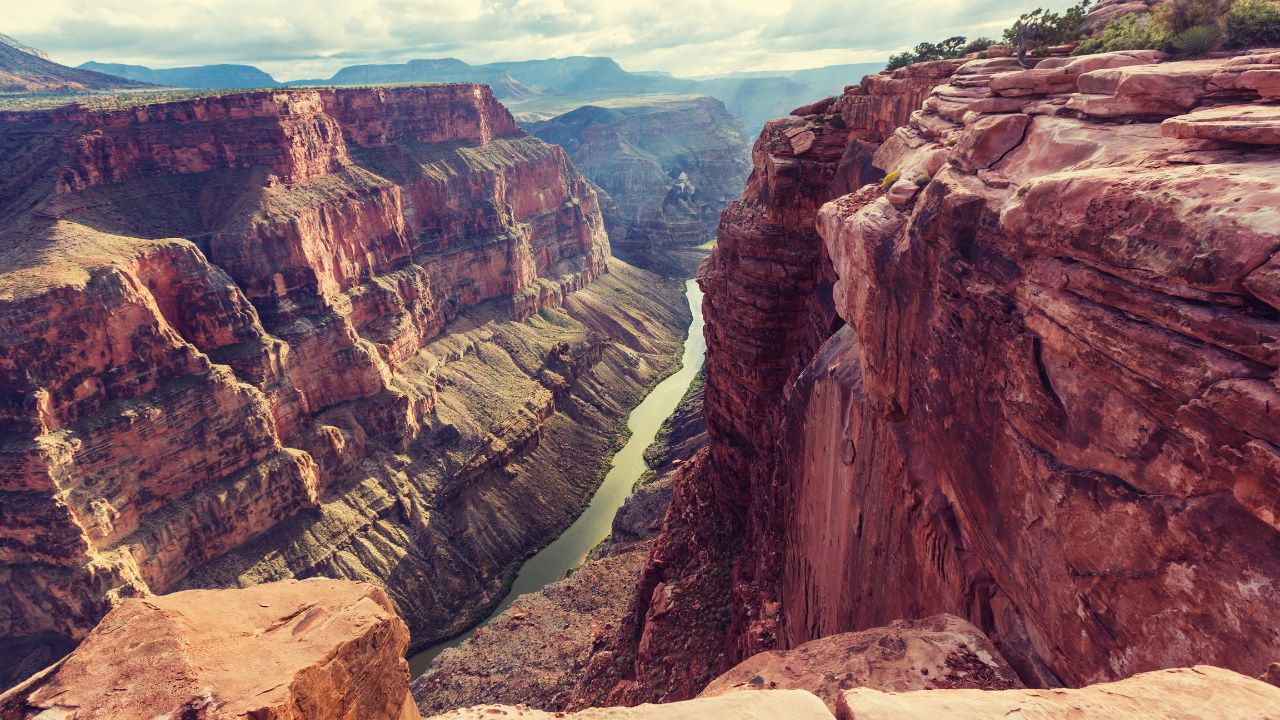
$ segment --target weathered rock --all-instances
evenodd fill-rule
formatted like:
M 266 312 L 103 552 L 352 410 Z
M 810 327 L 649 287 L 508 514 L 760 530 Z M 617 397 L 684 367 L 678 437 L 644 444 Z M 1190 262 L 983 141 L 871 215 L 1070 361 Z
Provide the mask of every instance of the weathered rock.
M 1280 599 L 1266 589 L 1280 584 L 1280 438 L 1273 432 L 1280 302 L 1279 160 L 1267 148 L 1164 136 L 1157 121 L 1197 107 L 1259 98 L 1237 80 L 1270 56 L 1260 53 L 1192 62 L 1140 63 L 1133 57 L 1050 59 L 1036 72 L 1074 78 L 1078 91 L 1110 105 L 1081 113 L 1072 90 L 1036 97 L 1038 79 L 1014 81 L 1035 113 L 979 174 L 956 164 L 963 135 L 986 121 L 968 105 L 990 100 L 1004 73 L 971 72 L 950 79 L 935 63 L 876 77 L 845 94 L 845 109 L 866 106 L 887 79 L 936 77 L 933 97 L 887 131 L 876 113 L 847 114 L 849 139 L 836 184 L 809 167 L 779 164 L 790 153 L 774 136 L 798 121 L 779 121 L 762 136 L 744 205 L 759 201 L 754 215 L 732 208 L 722 219 L 720 243 L 704 274 L 708 333 L 707 418 L 711 442 L 702 478 L 682 477 L 635 603 L 634 622 L 610 648 L 614 699 L 649 699 L 697 683 L 707 662 L 686 663 L 680 640 L 696 635 L 705 649 L 707 627 L 675 631 L 692 600 L 689 580 L 731 563 L 734 616 L 718 649 L 726 661 L 911 617 L 954 613 L 979 626 L 1028 686 L 1082 685 L 1206 661 L 1255 677 L 1267 671 L 1280 635 Z M 908 203 L 895 204 L 857 165 L 869 156 L 878 170 L 928 167 L 939 154 L 948 161 Z M 763 233 L 769 213 L 787 214 L 788 229 Z M 819 249 L 808 246 L 810 221 L 825 240 Z M 642 658 L 679 657 L 674 671 Z M 704 582 L 704 603 L 723 587 Z
M 1226 670 L 1207 666 L 1144 673 L 1125 680 L 1073 690 L 1010 690 L 995 692 L 964 690 L 946 690 L 892 694 L 870 689 L 855 689 L 844 694 L 837 715 L 842 720 L 934 720 L 941 717 L 957 720 L 973 720 L 1016 716 L 1064 720 L 1229 720 L 1252 718 L 1259 720 L 1280 716 L 1280 689 Z
M 1178 115 L 1196 107 L 1210 91 L 1210 81 L 1223 66 L 1224 60 L 1194 60 L 1157 64 L 1139 64 L 1088 71 L 1080 75 L 1077 81 L 1078 94 L 1069 101 L 1067 108 L 1095 117 L 1110 118 L 1133 116 L 1145 117 Z
M 868 688 L 891 693 L 944 688 L 970 688 L 984 690 L 1001 690 L 1024 687 L 1021 682 L 988 639 L 974 625 L 953 616 L 939 615 L 924 620 L 898 621 L 884 628 L 833 635 L 808 642 L 790 650 L 764 652 L 749 658 L 709 684 L 698 697 L 711 697 L 747 691 L 786 689 L 808 690 L 821 698 L 832 712 L 836 712 L 845 689 Z
M 551 720 L 555 718 L 575 718 L 579 720 L 833 720 L 832 716 L 817 697 L 807 692 L 779 690 L 740 696 L 701 699 L 658 705 L 641 705 L 637 707 L 616 707 L 592 708 L 571 714 L 551 713 L 520 707 L 486 705 L 459 710 L 429 718 L 429 720 L 487 720 L 491 718 L 509 718 L 513 720 Z
M 1249 105 L 1208 108 L 1168 119 L 1160 125 L 1164 136 L 1186 139 L 1202 139 L 1265 145 L 1280 145 L 1280 106 L 1270 105 Z
M 1095 35 L 1101 32 L 1110 22 L 1129 15 L 1146 15 L 1152 6 L 1158 4 L 1160 0 L 1102 0 L 1090 7 L 1085 20 L 1080 29 L 1083 34 Z
M 967 127 L 964 135 L 957 145 L 951 160 L 965 172 L 975 173 L 979 170 L 988 168 L 1021 143 L 1031 117 L 1020 113 L 984 116 Z
M 0 717 L 15 720 L 23 718 L 110 718 L 114 720 L 150 720 L 157 717 L 244 718 L 311 720 L 365 718 L 372 720 L 408 720 L 419 717 L 408 694 L 408 668 L 403 656 L 410 637 L 384 592 L 372 586 L 350 582 L 315 579 L 272 583 L 241 590 L 193 591 L 126 601 L 108 614 L 72 655 L 0 697 Z
M 707 357 L 706 418 L 712 453 L 702 453 L 675 474 L 671 507 L 621 628 L 592 659 L 575 694 L 574 707 L 690 698 L 738 660 L 775 646 L 776 609 L 736 599 L 767 586 L 767 575 L 776 572 L 777 555 L 761 559 L 760 581 L 742 580 L 735 591 L 730 569 L 753 519 L 745 508 L 753 491 L 764 505 L 782 501 L 780 490 L 752 490 L 767 486 L 769 447 L 776 437 L 762 412 L 776 406 L 788 377 L 803 365 L 838 322 L 826 290 L 831 279 L 823 274 L 823 250 L 812 224 L 818 209 L 825 200 L 884 177 L 872 161 L 877 145 L 908 119 L 915 108 L 965 60 L 922 65 L 866 78 L 836 101 L 841 123 L 814 117 L 770 121 L 753 149 L 755 169 L 741 198 L 722 215 L 716 250 L 700 271 L 699 282 L 708 293 L 704 306 L 709 352 Z M 816 142 L 802 155 L 796 155 L 788 138 L 811 131 Z M 734 607 L 750 609 L 751 616 L 740 615 Z

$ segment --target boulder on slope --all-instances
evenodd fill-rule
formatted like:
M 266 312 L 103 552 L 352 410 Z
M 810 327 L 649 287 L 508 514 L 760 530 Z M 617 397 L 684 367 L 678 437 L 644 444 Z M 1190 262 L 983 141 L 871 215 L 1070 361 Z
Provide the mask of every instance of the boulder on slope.
M 750 657 L 709 684 L 699 697 L 712 697 L 753 690 L 800 689 L 814 692 L 835 712 L 844 691 L 859 686 L 892 692 L 948 688 L 996 690 L 1023 688 L 1022 682 L 986 636 L 973 624 L 952 615 L 940 614 L 925 619 L 897 621 L 886 627 L 829 636 L 783 651 L 767 651 Z

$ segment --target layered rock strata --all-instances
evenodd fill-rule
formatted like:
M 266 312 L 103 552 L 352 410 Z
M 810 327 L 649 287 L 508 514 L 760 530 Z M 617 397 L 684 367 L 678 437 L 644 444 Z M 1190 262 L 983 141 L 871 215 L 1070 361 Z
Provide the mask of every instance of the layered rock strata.
M 1050 59 L 1027 71 L 1007 58 L 931 63 L 868 78 L 839 97 L 768 125 L 755 149 L 755 170 L 743 199 L 723 215 L 717 249 L 699 277 L 706 291 L 708 453 L 699 473 L 684 475 L 622 630 L 607 655 L 599 654 L 581 690 L 585 702 L 687 698 L 711 672 L 760 650 L 793 648 L 813 639 L 939 612 L 958 614 L 983 630 L 1030 686 L 1085 685 L 1161 668 L 1211 662 L 1256 677 L 1275 660 L 1280 547 L 1276 438 L 1267 430 L 1280 364 L 1270 349 L 1280 326 L 1272 256 L 1280 246 L 1280 153 L 1258 129 L 1272 109 L 1269 80 L 1280 68 L 1272 51 L 1211 60 L 1168 62 L 1150 51 Z M 714 606 L 720 593 L 730 622 L 708 623 L 692 608 Z
M 559 149 L 524 134 L 484 86 L 448 86 L 241 93 L 131 108 L 73 106 L 42 112 L 0 114 L 0 324 L 8 339 L 0 361 L 0 631 L 14 675 L 25 675 L 56 659 L 121 598 L 188 587 L 237 585 L 320 574 L 371 580 L 386 588 L 420 643 L 460 629 L 499 595 L 517 560 L 566 523 L 593 488 L 626 409 L 671 361 L 687 319 L 678 286 L 617 263 L 607 276 L 609 248 L 595 194 Z
M 239 590 L 186 592 L 126 601 L 109 613 L 72 655 L 0 697 L 0 719 L 17 720 L 28 718 L 110 718 L 114 720 L 151 720 L 158 717 L 217 719 L 250 718 L 266 720 L 415 720 L 419 717 L 408 694 L 408 668 L 403 656 L 410 636 L 387 597 L 377 587 L 351 582 L 317 579 L 274 583 Z
M 609 196 L 604 210 L 615 252 L 632 263 L 679 274 L 688 273 L 702 258 L 688 249 L 714 238 L 719 214 L 740 192 L 748 173 L 747 143 L 741 121 L 731 115 L 720 101 L 708 96 L 690 99 L 620 103 L 615 106 L 585 106 L 546 121 L 529 124 L 532 134 L 566 149 L 576 168 Z

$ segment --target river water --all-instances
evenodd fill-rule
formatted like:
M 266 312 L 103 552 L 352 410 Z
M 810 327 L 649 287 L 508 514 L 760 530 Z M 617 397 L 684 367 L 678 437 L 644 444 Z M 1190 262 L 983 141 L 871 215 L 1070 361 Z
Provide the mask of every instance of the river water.
M 580 565 L 589 551 L 610 535 L 614 515 L 630 494 L 635 483 L 647 468 L 642 453 L 654 440 L 661 425 L 672 413 L 703 365 L 706 347 L 703 333 L 702 292 L 693 279 L 686 282 L 686 296 L 693 317 L 684 346 L 681 369 L 658 384 L 630 414 L 628 424 L 631 434 L 627 443 L 613 458 L 611 468 L 587 508 L 566 531 L 522 565 L 510 591 L 484 621 L 462 635 L 429 647 L 409 658 L 412 677 L 420 676 L 441 651 L 460 644 L 502 612 L 519 596 L 539 589 L 564 577 L 567 571 Z

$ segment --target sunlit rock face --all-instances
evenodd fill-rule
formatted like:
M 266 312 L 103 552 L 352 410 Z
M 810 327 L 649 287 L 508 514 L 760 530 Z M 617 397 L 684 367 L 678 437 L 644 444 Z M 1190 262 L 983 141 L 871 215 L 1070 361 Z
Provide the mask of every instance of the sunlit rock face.
M 699 473 L 677 478 L 673 504 L 634 600 L 631 618 L 583 681 L 584 702 L 686 698 L 718 670 L 761 650 L 793 648 L 812 639 L 942 612 L 960 615 L 984 631 L 1028 686 L 1085 685 L 1161 668 L 1213 663 L 1256 677 L 1274 660 L 1280 556 L 1280 439 L 1268 428 L 1276 406 L 1278 301 L 1274 254 L 1280 247 L 1280 156 L 1272 134 L 1270 78 L 1277 68 L 1274 50 L 1208 60 L 1168 62 L 1158 53 L 1143 51 L 1045 60 L 1030 70 L 1005 57 L 926 63 L 867 78 L 835 100 L 813 104 L 768 125 L 757 144 L 748 191 L 722 216 L 719 245 L 702 272 L 708 340 L 706 408 L 710 447 Z M 721 607 L 728 618 L 709 623 L 696 607 Z
M 149 720 L 156 717 L 247 718 L 282 720 L 364 718 L 371 720 L 416 720 L 419 716 L 408 694 L 408 667 L 403 655 L 408 643 L 408 631 L 384 593 L 376 587 L 353 582 L 316 579 L 271 583 L 248 589 L 187 591 L 171 595 L 129 599 L 110 612 L 71 656 L 0 697 L 0 715 L 7 718 L 99 717 L 117 720 Z
M 576 499 L 589 495 L 627 404 L 669 363 L 686 319 L 679 287 L 611 260 L 596 194 L 558 148 L 526 135 L 483 85 L 239 93 L 134 107 L 82 107 L 0 115 L 0 318 L 6 340 L 0 363 L 0 625 L 12 681 L 56 659 L 123 596 L 323 574 L 369 580 L 382 585 L 421 641 L 462 628 L 502 586 L 513 562 L 571 519 Z M 571 453 L 539 448 L 544 435 L 572 431 L 582 440 Z M 538 480 L 510 468 L 519 460 Z

